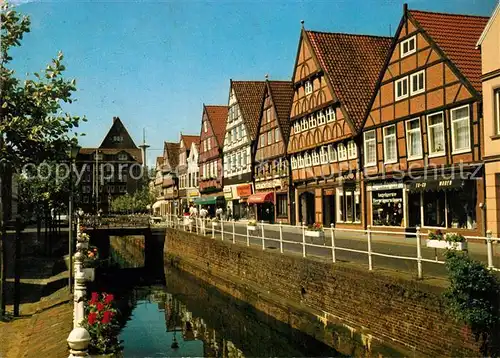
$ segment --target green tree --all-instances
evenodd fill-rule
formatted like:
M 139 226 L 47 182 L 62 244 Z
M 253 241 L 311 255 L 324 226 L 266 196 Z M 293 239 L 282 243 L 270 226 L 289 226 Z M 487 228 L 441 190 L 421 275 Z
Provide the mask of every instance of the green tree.
M 0 51 L 0 82 L 1 86 L 0 109 L 0 178 L 3 182 L 15 172 L 19 172 L 26 163 L 38 164 L 46 160 L 66 160 L 66 150 L 77 141 L 77 137 L 70 134 L 84 118 L 74 116 L 63 110 L 62 103 L 73 103 L 72 95 L 76 90 L 76 83 L 74 79 L 68 80 L 63 77 L 65 69 L 61 52 L 46 66 L 44 70 L 25 79 L 18 78 L 14 70 L 10 67 L 12 62 L 11 49 L 21 46 L 21 41 L 26 33 L 30 31 L 30 19 L 20 14 L 9 4 L 4 2 L 0 5 L 1 13 L 0 22 L 1 26 Z M 7 213 L 1 210 L 5 205 L 5 201 L 0 207 L 0 233 L 3 237 L 0 241 L 0 263 L 2 276 L 0 280 L 0 317 L 5 311 L 5 268 L 3 264 L 6 254 L 3 249 L 4 221 L 8 218 Z M 7 200 L 4 195 L 1 200 Z

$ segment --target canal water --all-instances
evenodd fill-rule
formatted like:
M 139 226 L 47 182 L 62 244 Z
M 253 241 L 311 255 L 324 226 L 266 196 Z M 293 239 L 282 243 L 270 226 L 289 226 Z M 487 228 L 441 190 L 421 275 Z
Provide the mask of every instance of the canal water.
M 115 253 L 111 252 L 114 267 L 102 269 L 92 289 L 111 292 L 116 295 L 118 308 L 121 313 L 121 328 L 120 338 L 123 342 L 125 357 L 282 357 L 341 356 L 338 352 L 322 343 L 259 311 L 244 302 L 236 300 L 188 274 L 175 270 L 166 271 L 164 277 L 152 277 L 136 263 L 126 262 Z

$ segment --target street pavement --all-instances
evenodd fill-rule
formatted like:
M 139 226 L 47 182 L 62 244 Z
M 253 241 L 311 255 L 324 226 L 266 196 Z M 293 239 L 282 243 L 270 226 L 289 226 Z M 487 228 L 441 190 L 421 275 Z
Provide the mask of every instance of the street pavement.
M 404 235 L 372 233 L 371 247 L 373 268 L 385 268 L 400 271 L 417 277 L 417 241 L 415 237 L 408 237 Z M 344 231 L 337 229 L 335 233 L 335 255 L 337 261 L 354 262 L 368 268 L 368 243 L 367 236 L 364 232 Z M 262 225 L 259 223 L 255 231 L 248 231 L 248 243 L 252 246 L 263 247 L 268 250 L 280 251 L 280 232 L 279 225 L 264 224 L 264 235 L 262 235 Z M 424 278 L 446 276 L 446 269 L 442 263 L 444 251 L 426 247 L 426 239 L 422 237 L 421 253 L 423 258 L 435 262 L 422 262 Z M 315 245 L 305 247 L 306 256 L 315 256 L 333 261 L 331 246 L 332 229 L 326 228 L 324 238 L 315 238 L 305 237 L 306 243 Z M 219 240 L 223 237 L 225 241 L 233 241 L 233 226 L 235 243 L 247 245 L 247 229 L 246 222 L 225 222 L 221 231 L 220 222 L 216 229 L 216 236 Z M 282 225 L 283 251 L 303 254 L 303 241 L 302 228 L 286 225 Z M 487 252 L 485 242 L 468 242 L 468 250 L 471 257 L 487 264 Z M 500 252 L 499 245 L 493 244 L 493 263 L 495 267 L 500 268 Z M 206 234 L 212 236 L 212 227 L 208 222 Z M 376 254 L 405 257 L 409 259 L 381 256 Z M 359 252 L 348 251 L 344 249 L 363 251 Z M 265 237 L 264 244 L 261 236 Z

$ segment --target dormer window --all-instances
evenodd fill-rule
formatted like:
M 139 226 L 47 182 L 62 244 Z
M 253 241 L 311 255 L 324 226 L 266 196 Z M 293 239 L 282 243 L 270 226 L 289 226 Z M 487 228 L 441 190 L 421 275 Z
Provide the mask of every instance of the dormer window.
M 305 84 L 305 94 L 308 95 L 312 93 L 313 91 L 313 86 L 312 81 L 306 81 Z
M 412 37 L 408 39 L 401 42 L 400 44 L 400 48 L 401 56 L 402 58 L 416 52 L 416 36 L 412 36 Z
M 120 153 L 118 156 L 118 160 L 122 160 L 123 161 L 128 159 L 128 158 L 127 154 L 123 153 Z

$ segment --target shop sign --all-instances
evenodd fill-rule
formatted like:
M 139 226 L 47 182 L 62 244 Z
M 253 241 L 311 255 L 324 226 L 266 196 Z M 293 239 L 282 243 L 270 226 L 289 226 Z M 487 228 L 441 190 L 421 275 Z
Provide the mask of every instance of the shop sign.
M 410 191 L 426 191 L 439 190 L 454 189 L 463 187 L 464 181 L 460 179 L 444 179 L 442 180 L 433 180 L 418 182 L 414 182 L 410 183 Z
M 273 188 L 281 188 L 283 187 L 283 183 L 281 179 L 275 179 L 273 180 L 255 183 L 256 190 L 268 189 Z
M 402 190 L 391 190 L 389 191 L 379 191 L 373 192 L 372 197 L 372 201 L 375 205 L 391 203 L 402 203 L 403 201 L 402 194 Z
M 232 193 L 232 188 L 230 187 L 224 187 L 224 195 L 225 199 L 227 199 L 231 200 L 233 198 Z
M 327 196 L 335 195 L 335 190 L 333 189 L 325 189 L 324 191 L 324 195 Z
M 403 189 L 403 183 L 385 183 L 383 184 L 374 184 L 367 187 L 367 191 L 377 191 L 388 190 L 399 189 Z
M 237 195 L 240 197 L 247 197 L 251 195 L 252 193 L 252 188 L 251 184 L 243 184 L 245 185 L 241 185 L 237 186 Z
M 198 190 L 197 192 L 196 190 L 194 191 L 189 192 L 189 196 L 191 197 L 195 197 L 199 196 Z

